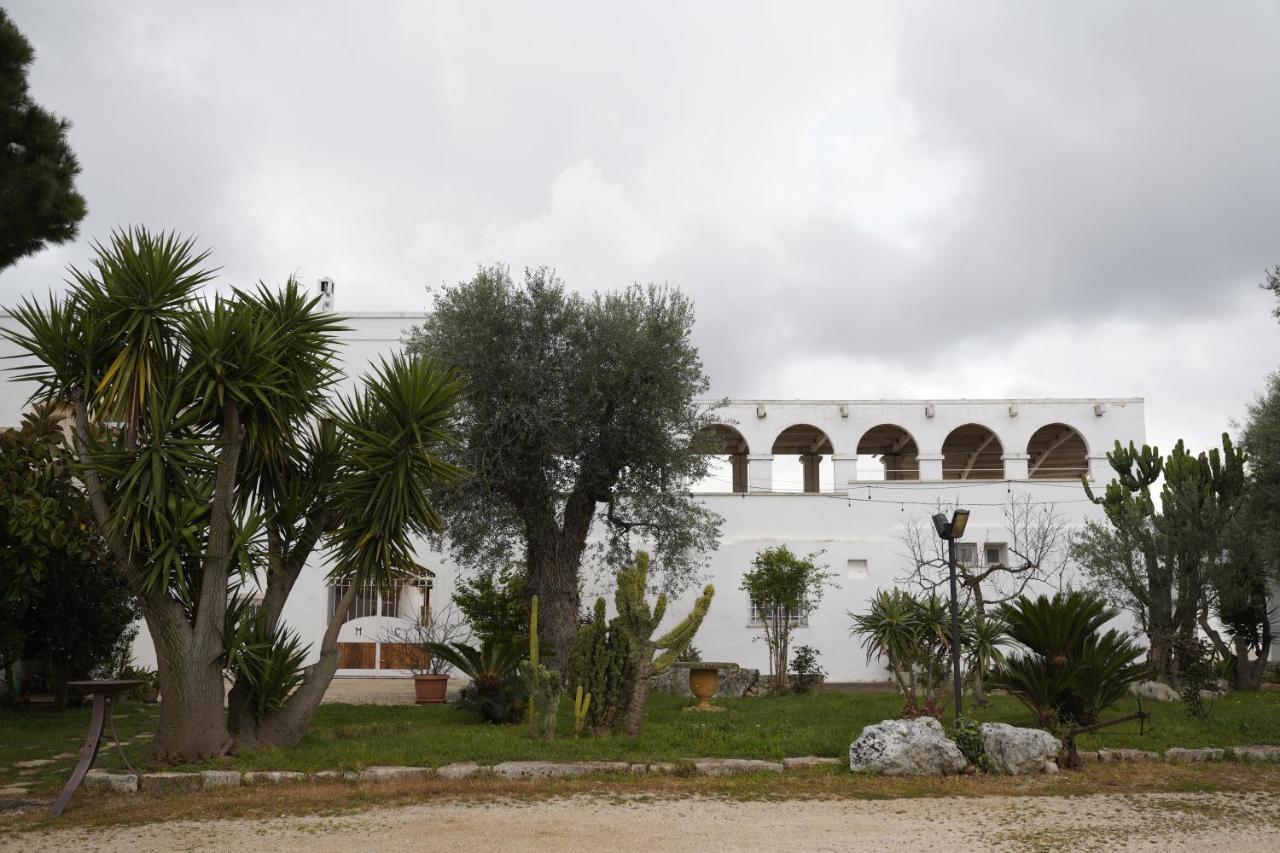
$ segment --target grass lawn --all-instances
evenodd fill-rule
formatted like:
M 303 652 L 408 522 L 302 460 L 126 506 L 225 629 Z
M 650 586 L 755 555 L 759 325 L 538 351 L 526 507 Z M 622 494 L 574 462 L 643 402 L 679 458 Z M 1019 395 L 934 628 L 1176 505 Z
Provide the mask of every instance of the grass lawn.
M 678 761 L 703 757 L 779 758 L 804 755 L 843 756 L 863 726 L 897 716 L 902 700 L 897 694 L 828 694 L 718 701 L 729 710 L 719 714 L 685 713 L 682 708 L 691 701 L 654 693 L 642 734 L 636 738 L 561 738 L 549 743 L 529 739 L 526 727 L 481 725 L 468 713 L 446 706 L 321 705 L 310 733 L 296 749 L 255 750 L 219 760 L 205 767 L 312 771 L 384 765 L 436 766 L 459 761 L 494 763 L 509 760 L 623 760 L 635 762 Z M 1145 703 L 1155 716 L 1141 735 L 1136 721 L 1081 739 L 1080 748 L 1129 747 L 1158 751 L 1170 747 L 1280 745 L 1280 693 L 1237 693 L 1217 702 L 1207 723 L 1188 719 L 1180 704 Z M 58 788 L 73 767 L 88 719 L 87 708 L 64 711 L 0 711 L 0 787 L 26 782 L 33 791 Z M 141 764 L 158 708 L 134 704 L 123 706 L 117 717 L 121 738 L 138 738 L 125 749 L 134 765 Z M 973 714 L 980 720 L 1030 725 L 1030 714 L 1012 697 L 994 696 L 990 706 Z M 103 749 L 96 766 L 113 769 L 122 767 L 114 749 Z M 49 758 L 54 761 L 22 773 L 17 762 Z M 561 730 L 567 734 L 573 718 L 567 701 L 560 714 Z M 1136 704 L 1126 700 L 1111 713 L 1117 717 L 1136 710 Z

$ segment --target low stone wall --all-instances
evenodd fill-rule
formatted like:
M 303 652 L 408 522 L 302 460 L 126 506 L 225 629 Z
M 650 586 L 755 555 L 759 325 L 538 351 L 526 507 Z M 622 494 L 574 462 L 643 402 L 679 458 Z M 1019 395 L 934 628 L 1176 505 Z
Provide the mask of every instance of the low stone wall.
M 414 778 L 436 777 L 453 780 L 489 775 L 512 779 L 562 778 L 602 773 L 661 774 L 679 774 L 721 776 L 745 773 L 777 773 L 840 765 L 841 759 L 832 757 L 804 756 L 774 760 L 706 758 L 685 762 L 638 763 L 599 761 L 560 763 L 538 761 L 514 761 L 488 765 L 469 762 L 444 765 L 440 767 L 376 766 L 359 771 L 322 771 L 309 774 L 292 771 L 240 771 L 210 770 L 199 772 L 161 772 L 136 775 L 95 769 L 90 771 L 83 782 L 86 788 L 121 793 L 147 792 L 164 793 L 254 785 L 306 782 L 326 782 L 375 783 Z
M 757 695 L 757 688 L 759 680 L 759 670 L 736 667 L 720 669 L 718 673 L 719 681 L 716 698 L 737 698 Z M 654 690 L 672 695 L 691 698 L 693 694 L 689 685 L 689 668 L 673 666 L 652 678 L 651 685 Z

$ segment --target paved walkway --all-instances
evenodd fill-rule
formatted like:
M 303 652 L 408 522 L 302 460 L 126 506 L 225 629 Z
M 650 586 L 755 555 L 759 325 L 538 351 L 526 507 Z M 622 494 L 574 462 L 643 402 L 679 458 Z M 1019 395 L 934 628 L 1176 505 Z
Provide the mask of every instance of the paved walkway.
M 181 850 L 208 851 L 251 849 L 257 853 L 306 849 L 307 853 L 349 853 L 354 850 L 403 851 L 442 850 L 485 851 L 574 849 L 596 851 L 649 850 L 695 851 L 730 850 L 959 851 L 963 850 L 1110 851 L 1198 851 L 1215 849 L 1241 853 L 1280 850 L 1280 794 L 1212 794 L 1208 795 L 1120 795 L 1077 797 L 1013 797 L 761 802 L 731 802 L 702 799 L 618 802 L 584 797 L 543 802 L 467 805 L 447 803 L 376 809 L 354 815 L 174 822 L 117 828 L 98 828 L 0 834 L 0 851 L 90 850 L 123 853 Z
M 414 704 L 414 685 L 411 677 L 335 677 L 324 695 L 323 702 L 335 702 L 357 704 Z M 449 678 L 448 696 L 451 700 L 469 681 L 465 678 Z

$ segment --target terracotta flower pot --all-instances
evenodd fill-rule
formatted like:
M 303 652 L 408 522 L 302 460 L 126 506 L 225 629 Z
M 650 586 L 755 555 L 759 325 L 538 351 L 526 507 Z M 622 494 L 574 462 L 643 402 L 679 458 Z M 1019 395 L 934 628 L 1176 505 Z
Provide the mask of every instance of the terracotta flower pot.
M 446 702 L 448 675 L 440 674 L 420 674 L 414 676 L 415 696 L 416 704 L 436 704 Z

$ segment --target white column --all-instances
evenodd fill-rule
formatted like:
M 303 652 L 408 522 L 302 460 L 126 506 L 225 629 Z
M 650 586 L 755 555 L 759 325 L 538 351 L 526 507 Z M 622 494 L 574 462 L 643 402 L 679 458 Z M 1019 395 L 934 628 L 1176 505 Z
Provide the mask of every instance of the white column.
M 858 456 L 846 454 L 833 454 L 831 458 L 833 465 L 833 489 L 838 492 L 847 491 L 849 484 L 857 482 L 857 466 Z
M 1002 458 L 1004 463 L 1005 478 L 1015 480 L 1024 480 L 1029 478 L 1029 456 L 1025 454 L 1012 453 L 1014 454 L 1004 454 Z
M 919 477 L 921 481 L 939 480 L 943 480 L 943 455 L 939 454 L 935 455 L 931 454 L 919 454 L 917 458 L 919 465 Z
M 766 493 L 772 491 L 772 468 L 773 454 L 749 454 L 748 459 L 748 489 L 750 493 Z

